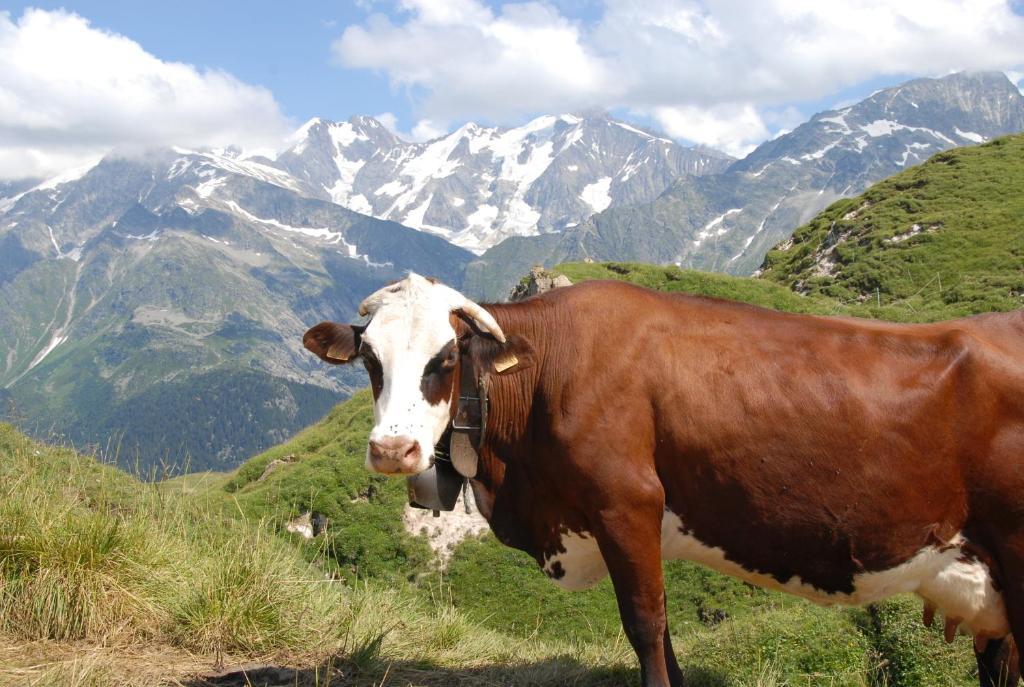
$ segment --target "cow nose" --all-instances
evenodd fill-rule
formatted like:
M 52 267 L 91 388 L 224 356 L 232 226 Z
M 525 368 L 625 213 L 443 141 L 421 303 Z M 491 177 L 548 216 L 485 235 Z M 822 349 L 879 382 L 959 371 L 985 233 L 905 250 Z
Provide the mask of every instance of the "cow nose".
M 419 445 L 414 439 L 406 436 L 390 436 L 369 441 L 369 453 L 372 468 L 376 471 L 391 474 L 401 473 L 410 474 L 418 470 L 421 457 Z

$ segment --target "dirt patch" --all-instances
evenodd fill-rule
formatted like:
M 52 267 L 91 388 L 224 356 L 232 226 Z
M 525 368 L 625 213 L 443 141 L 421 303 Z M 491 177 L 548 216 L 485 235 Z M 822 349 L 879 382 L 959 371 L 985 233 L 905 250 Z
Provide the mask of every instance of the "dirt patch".
M 443 567 L 448 563 L 455 547 L 467 537 L 480 535 L 489 529 L 487 522 L 477 510 L 471 495 L 469 513 L 466 508 L 463 494 L 459 498 L 453 511 L 440 513 L 438 517 L 433 517 L 433 511 L 406 506 L 403 515 L 403 523 L 407 531 L 414 536 L 424 536 Z
M 177 648 L 158 645 L 134 646 L 102 646 L 81 642 L 67 644 L 48 641 L 26 642 L 0 637 L 0 686 L 45 685 L 116 685 L 120 687 L 151 687 L 159 685 L 181 685 L 182 681 L 211 668 L 212 660 L 194 656 Z
M 274 472 L 283 466 L 291 464 L 296 461 L 296 457 L 293 453 L 280 459 L 274 459 L 266 466 L 262 474 L 256 481 L 258 482 L 262 482 Z

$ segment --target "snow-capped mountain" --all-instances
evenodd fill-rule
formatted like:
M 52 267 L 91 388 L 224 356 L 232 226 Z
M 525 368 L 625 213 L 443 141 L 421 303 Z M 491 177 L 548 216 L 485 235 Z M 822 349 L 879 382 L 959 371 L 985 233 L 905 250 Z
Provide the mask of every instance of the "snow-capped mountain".
M 422 144 L 401 141 L 372 117 L 355 117 L 345 123 L 313 119 L 295 133 L 291 147 L 267 164 L 280 168 L 302 182 L 307 193 L 358 211 L 442 236 L 453 243 L 478 253 L 510 236 L 526 236 L 566 230 L 606 208 L 651 201 L 680 176 L 720 173 L 732 160 L 718 151 L 683 147 L 666 138 L 603 115 L 578 116 L 565 114 L 539 117 L 517 128 L 483 127 L 470 122 L 449 135 Z
M 921 78 L 878 92 L 853 105 L 817 114 L 793 131 L 765 143 L 720 174 L 678 178 L 669 189 L 651 202 L 607 209 L 554 238 L 537 237 L 494 248 L 469 267 L 467 288 L 473 293 L 500 296 L 515 279 L 539 261 L 550 265 L 567 260 L 630 260 L 675 264 L 707 270 L 750 275 L 761 263 L 765 252 L 838 198 L 859 194 L 871 184 L 949 148 L 980 143 L 997 136 L 1024 130 L 1024 95 L 1001 73 L 957 73 L 939 79 Z
M 230 466 L 260 448 L 273 445 L 318 417 L 362 379 L 356 368 L 328 369 L 314 363 L 301 346 L 301 335 L 310 324 L 325 318 L 348 320 L 365 294 L 413 269 L 458 284 L 471 254 L 431 235 L 357 213 L 300 192 L 301 183 L 279 169 L 237 157 L 237 151 L 201 152 L 174 148 L 132 157 L 110 156 L 99 163 L 7 194 L 0 209 L 0 314 L 0 410 L 33 431 L 56 431 L 80 446 L 121 436 L 123 449 L 147 464 L 159 459 L 179 463 L 190 457 L 193 467 Z

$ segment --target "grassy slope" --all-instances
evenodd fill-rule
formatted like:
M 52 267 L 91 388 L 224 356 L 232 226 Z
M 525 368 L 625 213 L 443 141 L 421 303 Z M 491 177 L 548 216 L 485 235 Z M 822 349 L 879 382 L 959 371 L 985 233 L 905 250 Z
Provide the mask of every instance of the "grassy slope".
M 279 529 L 288 520 L 306 511 L 324 513 L 331 523 L 328 540 L 323 546 L 306 544 L 313 553 L 330 562 L 332 571 L 346 578 L 406 578 L 427 569 L 431 551 L 424 542 L 405 533 L 401 520 L 402 509 L 407 500 L 404 482 L 372 474 L 362 466 L 366 440 L 372 424 L 372 400 L 365 389 L 333 409 L 324 420 L 308 428 L 291 440 L 251 459 L 238 469 L 221 489 L 231 495 L 241 511 L 251 518 L 266 518 Z M 297 458 L 296 462 L 274 471 L 260 481 L 268 463 L 289 456 Z
M 240 516 L 248 508 L 237 480 L 209 474 L 157 484 L 145 483 L 75 452 L 34 443 L 7 425 L 0 427 L 0 685 L 51 684 L 77 686 L 193 684 L 191 675 L 215 672 L 215 665 L 259 662 L 298 667 L 298 673 L 285 677 L 289 684 L 416 685 L 618 685 L 636 678 L 631 650 L 618 631 L 592 638 L 499 632 L 445 601 L 428 600 L 422 590 L 374 577 L 350 586 L 324 577 L 322 550 L 314 562 L 274 532 L 267 521 Z M 684 668 L 696 687 L 731 685 L 867 685 L 876 679 L 878 631 L 857 631 L 858 624 L 871 625 L 864 614 L 836 613 L 796 603 L 760 603 L 712 629 L 698 625 L 686 631 L 678 642 Z M 509 590 L 486 585 L 517 580 L 491 579 L 498 569 L 477 577 L 481 595 Z M 958 684 L 968 671 L 960 664 L 940 680 L 897 684 Z M 927 665 L 916 643 L 891 655 Z M 894 647 L 904 635 L 880 625 Z M 493 612 L 503 612 L 506 600 L 496 595 Z M 589 610 L 573 619 L 582 624 L 590 618 Z M 937 637 L 929 636 L 926 647 L 940 647 Z M 316 445 L 311 431 L 298 439 Z
M 1024 290 L 1024 135 L 1014 135 L 979 146 L 956 149 L 937 154 L 928 161 L 876 184 L 858 198 L 839 201 L 794 233 L 792 244 L 784 243 L 768 253 L 762 278 L 809 294 L 850 303 L 879 301 L 899 313 L 899 319 L 932 320 L 996 310 L 1007 310 L 1022 307 Z M 815 274 L 816 261 L 833 246 L 831 257 L 838 264 L 832 275 Z M 890 239 L 907 235 L 916 224 L 923 231 L 895 243 Z
M 477 625 L 449 607 L 426 604 L 408 588 L 379 582 L 351 587 L 330 581 L 289 543 L 270 532 L 266 522 L 242 517 L 231 497 L 218 498 L 192 478 L 161 485 L 140 482 L 122 472 L 67 450 L 34 443 L 6 424 L 0 429 L 0 685 L 133 685 L 178 684 L 196 674 L 213 672 L 215 664 L 263 662 L 304 667 L 294 684 L 379 684 L 386 674 L 390 684 L 465 685 L 495 684 L 590 685 L 620 684 L 629 669 L 627 648 L 510 638 Z M 207 487 L 219 480 L 206 475 Z

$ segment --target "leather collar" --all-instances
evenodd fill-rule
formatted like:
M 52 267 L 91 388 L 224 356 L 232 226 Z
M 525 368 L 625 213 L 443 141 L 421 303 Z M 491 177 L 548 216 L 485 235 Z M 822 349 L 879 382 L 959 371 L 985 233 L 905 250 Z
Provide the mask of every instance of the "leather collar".
M 477 376 L 471 360 L 467 357 L 462 357 L 459 395 L 449 434 L 448 455 L 457 471 L 466 478 L 476 477 L 479 459 L 479 451 L 485 440 L 488 410 L 488 377 L 484 375 Z
M 459 392 L 452 421 L 434 450 L 435 464 L 425 472 L 407 478 L 410 505 L 435 511 L 453 511 L 460 489 L 466 499 L 466 488 L 468 481 L 476 476 L 479 464 L 479 451 L 485 440 L 488 409 L 488 378 L 486 374 L 477 375 L 471 360 L 464 356 L 461 360 Z M 467 513 L 470 506 L 466 503 Z

